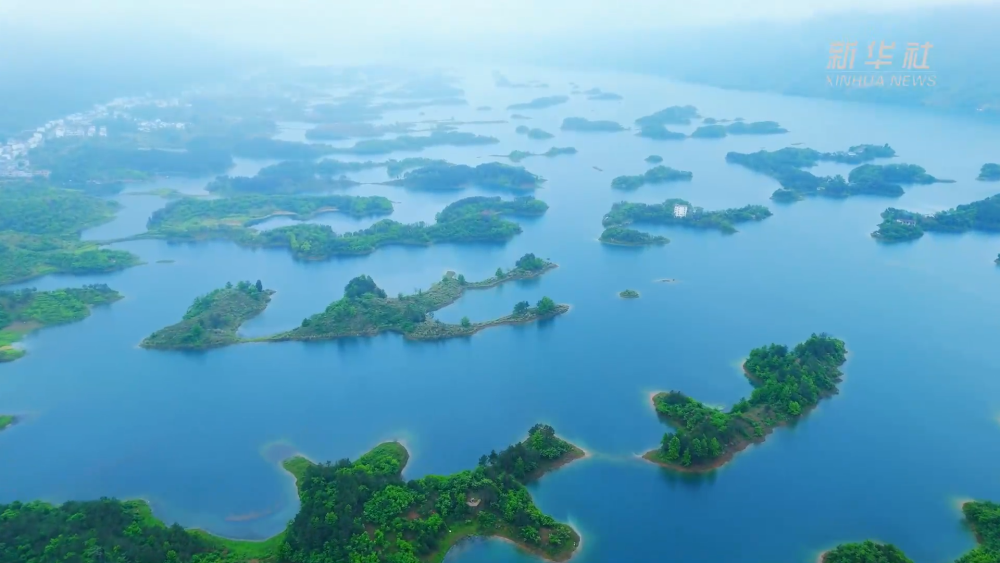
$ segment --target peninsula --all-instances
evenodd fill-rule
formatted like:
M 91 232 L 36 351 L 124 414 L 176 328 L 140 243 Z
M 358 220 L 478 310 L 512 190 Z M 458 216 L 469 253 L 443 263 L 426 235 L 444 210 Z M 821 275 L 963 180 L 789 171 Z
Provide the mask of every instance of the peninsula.
M 517 127 L 514 131 L 518 134 L 526 135 L 529 138 L 535 140 L 546 140 L 554 137 L 554 135 L 548 132 L 538 128 L 531 128 L 523 125 Z
M 962 233 L 971 231 L 989 233 L 1000 232 L 1000 194 L 968 204 L 959 205 L 955 208 L 928 215 L 892 208 L 886 209 L 881 215 L 883 220 L 871 236 L 882 242 L 898 242 L 919 239 L 925 232 Z
M 494 190 L 524 193 L 538 189 L 545 180 L 521 167 L 494 162 L 481 164 L 474 167 L 444 163 L 433 163 L 404 173 L 397 179 L 386 182 L 383 184 L 400 186 L 410 189 L 428 191 L 457 191 L 473 186 Z
M 270 341 L 303 340 L 323 340 L 347 337 L 372 336 L 385 332 L 396 332 L 411 340 L 433 340 L 469 336 L 486 328 L 507 324 L 522 324 L 553 317 L 568 311 L 570 306 L 557 304 L 545 296 L 533 308 L 526 300 L 516 304 L 511 314 L 484 322 L 472 322 L 465 318 L 458 324 L 443 323 L 434 319 L 432 313 L 456 301 L 466 290 L 485 289 L 511 281 L 536 277 L 557 266 L 528 253 L 518 260 L 515 268 L 506 272 L 499 268 L 494 276 L 479 282 L 467 282 L 463 276 L 449 272 L 427 290 L 421 290 L 414 294 L 389 297 L 369 276 L 360 276 L 351 280 L 345 288 L 344 297 L 330 304 L 325 311 L 304 319 L 300 327 L 263 339 Z
M 635 223 L 644 223 L 664 225 L 674 225 L 692 228 L 717 230 L 725 234 L 737 233 L 735 224 L 754 221 L 761 221 L 773 215 L 765 206 L 753 205 L 717 211 L 707 211 L 682 199 L 667 199 L 661 204 L 652 204 L 621 202 L 613 204 L 610 212 L 605 215 L 602 222 L 605 227 L 622 227 Z
M 676 170 L 667 166 L 658 165 L 648 170 L 644 173 L 640 175 L 630 176 L 619 176 L 614 178 L 611 183 L 612 189 L 629 190 L 634 190 L 647 184 L 657 184 L 680 181 L 691 181 L 693 177 L 693 172 Z
M 530 102 L 518 103 L 507 106 L 507 110 L 543 109 L 568 102 L 569 98 L 568 96 L 558 95 L 556 96 L 541 97 L 531 100 Z
M 577 154 L 577 149 L 573 147 L 553 147 L 543 153 L 535 153 L 528 151 L 513 151 L 507 155 L 489 155 L 493 157 L 509 158 L 513 162 L 518 162 L 532 156 L 553 157 L 563 155 Z
M 589 132 L 616 132 L 626 130 L 623 126 L 617 122 L 606 120 L 591 120 L 581 117 L 570 117 L 563 120 L 560 129 L 566 131 Z
M 846 350 L 843 342 L 825 334 L 813 335 L 790 351 L 786 346 L 774 344 L 752 350 L 743 365 L 743 371 L 755 389 L 749 399 L 743 398 L 727 412 L 707 406 L 677 391 L 658 393 L 652 397 L 653 406 L 661 419 L 677 430 L 665 434 L 659 448 L 646 453 L 642 458 L 668 468 L 684 471 L 701 472 L 718 468 L 732 459 L 734 455 L 754 442 L 761 442 L 774 428 L 798 420 L 821 400 L 836 394 L 843 375 L 839 368 L 846 360 Z
M 701 117 L 696 107 L 689 105 L 684 106 L 671 106 L 647 116 L 641 117 L 635 120 L 635 125 L 641 128 L 648 126 L 681 125 L 689 125 L 693 119 Z
M 977 180 L 982 181 L 1000 181 L 1000 164 L 992 163 L 988 163 L 983 165 Z
M 267 306 L 274 291 L 269 289 L 264 289 L 259 279 L 255 284 L 245 281 L 239 281 L 235 286 L 230 282 L 224 287 L 197 298 L 187 311 L 180 322 L 157 331 L 142 341 L 140 346 L 144 348 L 170 350 L 200 350 L 234 344 L 241 340 L 237 333 L 240 326 L 245 322 L 261 313 Z
M 602 243 L 621 246 L 634 246 L 661 245 L 669 243 L 669 238 L 661 236 L 656 236 L 640 231 L 623 227 L 612 226 L 605 229 L 602 233 L 599 239 Z
M 0 504 L 0 513 L 5 514 L 5 525 L 0 528 L 0 545 L 15 546 L 19 557 L 35 560 L 46 556 L 45 546 L 57 545 L 67 553 L 115 553 L 119 559 L 133 561 L 200 561 L 206 563 L 282 563 L 288 561 L 369 561 L 373 563 L 440 563 L 450 548 L 466 537 L 477 536 L 505 538 L 534 555 L 556 562 L 568 561 L 582 542 L 576 530 L 539 511 L 525 484 L 586 455 L 584 451 L 557 436 L 551 426 L 538 424 L 531 428 L 526 439 L 499 452 L 493 451 L 480 457 L 475 468 L 444 476 L 433 475 L 407 481 L 401 476 L 410 454 L 400 442 L 384 442 L 357 459 L 318 464 L 298 455 L 282 462 L 282 466 L 295 477 L 301 508 L 282 533 L 261 542 L 224 539 L 201 531 L 166 525 L 154 517 L 145 501 L 122 501 L 106 498 L 94 501 L 73 501 L 57 506 L 40 502 Z
M 103 284 L 94 284 L 81 287 L 39 292 L 33 289 L 24 289 L 13 291 L 0 291 L 0 362 L 14 361 L 24 356 L 25 350 L 12 346 L 25 335 L 41 328 L 80 321 L 89 316 L 91 307 L 110 304 L 122 298 L 121 294 Z

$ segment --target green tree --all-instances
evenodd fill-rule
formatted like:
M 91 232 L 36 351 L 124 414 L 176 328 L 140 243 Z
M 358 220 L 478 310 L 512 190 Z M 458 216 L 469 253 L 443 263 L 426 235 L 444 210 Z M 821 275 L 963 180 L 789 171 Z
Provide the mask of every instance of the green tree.
M 556 306 L 554 301 L 550 298 L 544 295 L 537 303 L 537 307 L 538 313 L 543 315 L 552 312 Z
M 690 449 L 685 449 L 682 458 L 681 462 L 683 466 L 690 466 L 692 461 Z
M 788 410 L 789 414 L 793 416 L 797 416 L 801 414 L 801 408 L 800 404 L 796 401 L 790 401 L 788 405 Z
M 460 322 L 462 327 L 467 328 L 471 326 L 471 323 L 468 317 L 464 316 L 463 316 Z
M 516 303 L 513 310 L 513 315 L 521 315 L 527 312 L 530 306 L 530 304 L 526 301 L 521 301 Z
M 495 274 L 495 277 L 499 278 L 503 278 L 504 277 L 504 273 L 501 267 L 498 267 Z
M 713 437 L 710 442 L 709 449 L 710 456 L 713 458 L 717 458 L 721 453 L 721 447 L 719 442 L 717 438 Z
M 458 274 L 457 279 L 457 280 L 461 285 L 465 285 L 467 283 L 466 280 L 465 276 L 462 274 Z
M 669 442 L 667 450 L 666 456 L 669 461 L 677 461 L 680 457 L 680 447 L 681 447 L 679 438 L 674 434 Z
M 256 282 L 256 290 L 259 292 L 263 291 L 263 286 L 261 280 L 258 279 Z

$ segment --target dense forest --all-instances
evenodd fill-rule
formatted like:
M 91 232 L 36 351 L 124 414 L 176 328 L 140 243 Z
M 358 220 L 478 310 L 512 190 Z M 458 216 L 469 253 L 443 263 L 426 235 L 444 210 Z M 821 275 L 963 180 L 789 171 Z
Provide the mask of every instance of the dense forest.
M 536 98 L 529 102 L 517 103 L 507 106 L 507 110 L 542 109 L 558 105 L 563 104 L 569 101 L 569 96 L 556 95 L 558 96 L 552 96 Z
M 13 291 L 0 291 L 0 362 L 16 360 L 24 355 L 24 350 L 12 346 L 24 335 L 39 328 L 79 321 L 89 316 L 91 306 L 109 304 L 120 299 L 122 295 L 103 284 L 94 284 L 81 287 L 39 292 L 32 288 Z
M 240 341 L 237 331 L 243 323 L 261 313 L 267 307 L 274 290 L 264 289 L 261 280 L 255 282 L 241 281 L 234 285 L 228 282 L 224 288 L 216 289 L 205 295 L 198 297 L 188 309 L 180 322 L 156 331 L 141 342 L 140 346 L 153 349 L 205 349 L 233 344 Z
M 519 167 L 494 162 L 481 164 L 474 167 L 444 163 L 436 163 L 414 169 L 404 173 L 400 178 L 386 183 L 393 185 L 398 185 L 411 189 L 433 191 L 448 191 L 461 190 L 471 186 L 478 186 L 486 189 L 519 192 L 528 192 L 538 188 L 544 179 Z
M 561 314 L 568 310 L 568 306 L 558 305 L 548 297 L 543 297 L 533 308 L 526 302 L 518 303 L 511 314 L 490 321 L 474 323 L 464 318 L 460 324 L 449 324 L 433 319 L 433 312 L 453 303 L 467 290 L 490 288 L 511 281 L 536 277 L 556 266 L 531 254 L 527 254 L 517 261 L 515 268 L 506 272 L 499 267 L 494 276 L 479 282 L 469 282 L 462 276 L 449 272 L 427 290 L 420 290 L 414 294 L 389 297 L 370 277 L 362 275 L 353 279 L 345 286 L 344 297 L 330 304 L 323 312 L 304 319 L 300 327 L 267 339 L 276 341 L 330 339 L 355 336 L 373 336 L 383 332 L 401 333 L 409 339 L 426 340 L 467 336 L 491 326 L 529 322 Z
M 634 190 L 647 184 L 657 184 L 678 181 L 690 181 L 693 177 L 693 172 L 676 170 L 667 166 L 658 165 L 648 170 L 643 174 L 631 176 L 626 175 L 615 177 L 610 184 L 613 189 L 628 190 Z
M 599 238 L 601 242 L 609 244 L 627 246 L 661 245 L 669 243 L 669 239 L 666 237 L 655 235 L 624 227 L 613 226 L 605 229 Z
M 654 395 L 653 401 L 657 414 L 676 430 L 663 436 L 660 448 L 644 454 L 646 459 L 672 467 L 705 470 L 714 468 L 728 461 L 734 454 L 753 442 L 762 440 L 767 433 L 775 427 L 797 419 L 822 399 L 837 393 L 837 384 L 843 379 L 839 367 L 846 361 L 846 350 L 843 342 L 825 334 L 813 335 L 790 351 L 786 346 L 774 344 L 752 350 L 743 365 L 744 372 L 754 387 L 749 399 L 743 398 L 727 412 L 705 405 L 677 391 Z
M 329 159 L 314 162 L 290 160 L 262 168 L 254 177 L 240 177 L 220 176 L 207 185 L 206 191 L 222 195 L 257 194 L 286 195 L 325 191 L 357 185 L 358 183 L 347 178 L 343 174 L 383 166 L 387 164 L 369 161 L 363 162 L 345 162 Z
M 928 215 L 892 208 L 886 209 L 881 215 L 883 220 L 872 235 L 876 239 L 886 242 L 898 242 L 920 238 L 925 232 L 959 233 L 974 231 L 990 233 L 1000 232 L 1000 194 L 973 203 L 960 205 L 955 208 Z
M 573 147 L 553 147 L 543 153 L 536 153 L 528 151 L 515 150 L 506 155 L 489 155 L 493 157 L 505 157 L 516 163 L 529 157 L 535 156 L 552 157 L 563 155 L 577 154 L 577 149 Z
M 1000 181 L 1000 164 L 992 163 L 988 163 L 983 165 L 977 180 L 984 181 Z
M 702 208 L 694 206 L 682 199 L 669 199 L 661 204 L 652 204 L 621 202 L 613 204 L 610 212 L 603 217 L 604 227 L 623 227 L 635 223 L 644 223 L 664 225 L 676 225 L 692 228 L 718 230 L 726 235 L 737 232 L 734 224 L 763 220 L 772 215 L 768 208 L 757 205 L 748 205 L 741 208 L 735 208 L 718 211 L 706 211 Z
M 608 120 L 591 120 L 581 117 L 571 117 L 563 119 L 560 129 L 564 131 L 589 132 L 616 132 L 626 130 L 623 126 L 616 122 Z

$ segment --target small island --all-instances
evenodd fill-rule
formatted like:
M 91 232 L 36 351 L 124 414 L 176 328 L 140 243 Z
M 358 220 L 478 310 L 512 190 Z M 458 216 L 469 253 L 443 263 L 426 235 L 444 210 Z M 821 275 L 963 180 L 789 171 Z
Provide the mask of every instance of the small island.
M 591 132 L 614 132 L 623 131 L 625 128 L 617 122 L 606 120 L 591 120 L 581 117 L 570 117 L 563 120 L 560 129 L 564 131 Z
M 358 155 L 373 155 L 388 154 L 394 152 L 417 152 L 433 146 L 479 146 L 499 143 L 499 139 L 494 137 L 477 135 L 468 132 L 448 131 L 439 131 L 435 130 L 426 136 L 418 136 L 402 135 L 392 139 L 376 139 L 359 141 L 351 147 L 331 149 L 331 153 Z
M 546 140 L 554 137 L 554 135 L 548 132 L 538 128 L 531 128 L 523 125 L 517 127 L 514 131 L 518 134 L 526 135 L 529 138 L 535 140 Z
M 662 245 L 670 242 L 667 237 L 651 235 L 641 231 L 623 227 L 612 226 L 605 229 L 602 233 L 599 239 L 602 243 L 621 246 L 635 246 Z
M 657 140 L 683 140 L 688 137 L 683 133 L 672 131 L 668 129 L 662 124 L 651 124 L 642 126 L 636 136 Z
M 660 165 L 651 168 L 641 175 L 629 176 L 619 176 L 614 178 L 611 183 L 612 189 L 627 190 L 634 190 L 647 184 L 657 184 L 681 181 L 691 181 L 693 177 L 693 172 L 676 170 L 665 166 Z
M 635 299 L 641 297 L 638 291 L 630 289 L 627 289 L 619 292 L 619 297 L 626 299 Z
M 741 208 L 735 208 L 717 211 L 707 211 L 702 208 L 694 206 L 685 200 L 675 198 L 666 200 L 661 204 L 652 204 L 621 202 L 613 204 L 610 212 L 604 216 L 602 221 L 605 227 L 622 227 L 635 223 L 645 223 L 663 225 L 673 225 L 691 228 L 717 230 L 725 234 L 732 234 L 737 232 L 735 224 L 761 221 L 771 216 L 771 211 L 766 207 L 758 205 L 748 205 Z
M 881 215 L 883 220 L 871 236 L 882 242 L 899 242 L 919 239 L 925 232 L 962 233 L 971 231 L 989 233 L 1000 232 L 1000 194 L 968 204 L 960 205 L 955 208 L 928 215 L 892 208 L 886 209 Z
M 641 117 L 635 120 L 635 125 L 641 128 L 648 126 L 681 125 L 689 125 L 693 119 L 701 117 L 696 107 L 688 105 L 686 106 L 671 106 L 647 116 Z
M 408 189 L 427 191 L 458 191 L 473 186 L 494 190 L 524 193 L 538 189 L 545 180 L 521 167 L 494 162 L 478 165 L 474 167 L 444 163 L 434 163 L 404 173 L 397 179 L 386 182 L 383 184 L 401 186 Z
M 728 135 L 766 135 L 787 133 L 789 131 L 781 127 L 778 123 L 773 121 L 751 122 L 749 123 L 740 121 L 724 125 L 716 123 L 699 126 L 696 130 L 691 133 L 691 138 L 722 138 Z
M 241 177 L 219 176 L 205 187 L 208 192 L 219 195 L 246 195 L 251 194 L 286 195 L 322 192 L 356 186 L 358 182 L 348 179 L 344 174 L 384 166 L 388 163 L 372 162 L 343 162 L 331 159 L 324 159 L 319 161 L 299 160 L 286 161 L 262 168 L 254 177 Z
M 1000 164 L 992 163 L 988 163 L 983 165 L 977 180 L 982 181 L 1000 181 Z
M 237 331 L 243 323 L 261 313 L 267 306 L 274 291 L 269 289 L 265 290 L 259 279 L 255 284 L 245 281 L 238 282 L 235 286 L 231 283 L 196 299 L 180 322 L 155 332 L 141 342 L 140 346 L 144 348 L 167 350 L 200 350 L 229 345 L 240 341 Z
M 11 415 L 0 415 L 0 431 L 1 431 L 17 423 L 18 419 Z
M 301 326 L 290 331 L 257 340 L 276 341 L 299 340 L 324 340 L 348 337 L 374 336 L 384 332 L 396 332 L 411 340 L 433 340 L 470 336 L 483 329 L 500 325 L 529 323 L 563 314 L 569 310 L 569 305 L 556 304 L 551 298 L 542 297 L 533 308 L 527 301 L 518 302 L 509 315 L 483 322 L 473 322 L 464 317 L 459 324 L 449 324 L 433 319 L 433 312 L 454 302 L 467 290 L 486 289 L 511 281 L 536 277 L 556 267 L 553 263 L 540 259 L 531 254 L 527 254 L 518 260 L 515 268 L 506 272 L 499 268 L 494 276 L 480 282 L 469 282 L 462 276 L 449 272 L 427 290 L 420 290 L 415 294 L 390 297 L 369 276 L 360 276 L 351 280 L 345 288 L 344 297 L 328 306 L 326 310 L 303 320 Z
M 843 376 L 840 367 L 846 360 L 846 350 L 843 342 L 825 334 L 813 335 L 790 351 L 787 346 L 774 344 L 752 350 L 743 365 L 744 372 L 754 389 L 749 399 L 743 398 L 727 412 L 701 403 L 677 391 L 658 393 L 651 398 L 659 418 L 677 430 L 664 434 L 660 447 L 643 455 L 644 459 L 674 470 L 693 472 L 709 471 L 722 466 L 751 444 L 761 442 L 776 427 L 790 423 L 802 417 L 822 399 L 835 395 Z
M 67 553 L 112 553 L 122 561 L 174 561 L 283 563 L 289 561 L 363 561 L 403 563 L 441 562 L 450 548 L 465 538 L 476 536 L 505 538 L 532 554 L 556 562 L 566 562 L 577 550 L 582 540 L 576 530 L 539 511 L 525 485 L 587 454 L 582 449 L 558 437 L 551 426 L 537 424 L 530 429 L 527 438 L 501 451 L 482 455 L 474 468 L 445 476 L 432 475 L 408 481 L 401 474 L 411 455 L 400 442 L 384 442 L 353 461 L 345 459 L 319 465 L 299 455 L 283 460 L 280 465 L 293 476 L 301 505 L 298 513 L 280 534 L 262 541 L 233 540 L 165 523 L 154 517 L 148 504 L 142 500 L 122 501 L 107 498 L 91 501 L 72 501 L 59 506 L 41 502 L 0 504 L 6 522 L 0 529 L 0 545 L 18 546 L 18 560 L 41 560 L 50 554 L 44 547 L 58 544 Z
M 543 153 L 536 153 L 528 151 L 521 151 L 517 150 L 513 151 L 507 155 L 488 155 L 494 157 L 507 158 L 516 163 L 533 156 L 552 157 L 575 154 L 579 151 L 574 147 L 553 147 Z
M 661 156 L 657 155 L 649 155 L 644 159 L 646 163 L 654 164 L 658 164 L 663 162 L 663 158 Z
M 528 116 L 521 114 L 515 113 L 510 116 L 511 119 L 520 120 L 529 120 L 532 119 Z
M 558 95 L 556 96 L 552 96 L 536 98 L 530 101 L 530 102 L 518 103 L 507 106 L 507 110 L 543 109 L 557 105 L 563 104 L 569 101 L 569 96 Z
M 110 304 L 121 299 L 123 295 L 103 284 L 86 285 L 81 288 L 71 288 L 49 291 L 37 291 L 33 289 L 24 289 L 13 291 L 0 291 L 0 362 L 8 362 L 16 360 L 24 356 L 26 351 L 13 345 L 25 335 L 41 328 L 80 321 L 90 316 L 91 307 Z

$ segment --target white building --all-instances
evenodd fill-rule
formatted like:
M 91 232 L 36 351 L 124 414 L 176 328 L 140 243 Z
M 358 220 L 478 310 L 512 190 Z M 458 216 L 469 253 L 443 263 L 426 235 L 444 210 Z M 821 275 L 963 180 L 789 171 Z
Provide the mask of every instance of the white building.
M 674 206 L 673 213 L 674 217 L 678 218 L 682 218 L 688 215 L 688 207 L 685 205 L 677 204 Z

